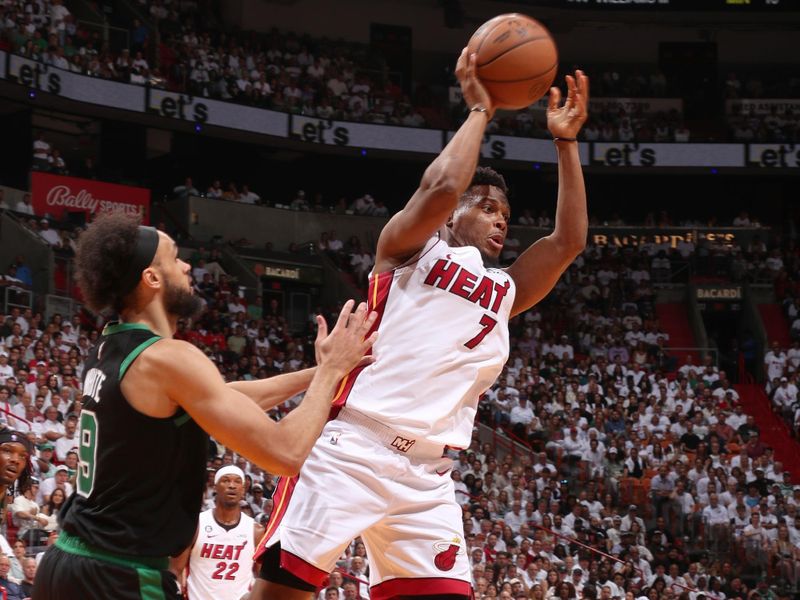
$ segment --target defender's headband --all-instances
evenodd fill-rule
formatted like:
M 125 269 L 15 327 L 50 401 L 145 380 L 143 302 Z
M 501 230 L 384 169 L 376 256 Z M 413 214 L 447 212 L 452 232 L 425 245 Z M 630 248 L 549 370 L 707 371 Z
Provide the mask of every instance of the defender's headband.
M 138 284 L 143 270 L 150 266 L 155 255 L 158 246 L 159 238 L 157 230 L 153 227 L 145 226 L 138 226 L 135 251 L 130 264 L 121 282 L 121 286 L 123 297 L 126 296 L 134 290 Z

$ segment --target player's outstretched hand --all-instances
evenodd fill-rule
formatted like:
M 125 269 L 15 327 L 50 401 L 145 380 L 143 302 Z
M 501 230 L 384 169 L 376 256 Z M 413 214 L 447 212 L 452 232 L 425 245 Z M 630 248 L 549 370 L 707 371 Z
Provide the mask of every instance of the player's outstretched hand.
M 488 92 L 476 75 L 476 66 L 477 56 L 475 53 L 469 54 L 467 48 L 464 48 L 457 62 L 455 73 L 461 87 L 463 96 L 468 109 L 471 109 L 477 105 L 481 105 L 487 109 L 487 114 L 491 120 L 494 113 L 494 104 L 492 99 Z
M 377 338 L 377 331 L 367 335 L 378 317 L 378 313 L 368 311 L 367 304 L 362 302 L 353 312 L 355 301 L 349 300 L 345 304 L 332 331 L 328 334 L 327 325 L 324 317 L 317 315 L 318 332 L 315 343 L 316 357 L 319 365 L 336 369 L 344 376 L 357 366 L 374 360 L 370 357 L 365 359 L 365 355 Z
M 589 88 L 589 78 L 580 70 L 576 70 L 574 77 L 570 75 L 566 76 L 568 92 L 567 98 L 563 106 L 561 106 L 561 90 L 557 87 L 552 87 L 550 91 L 547 115 L 547 126 L 553 137 L 562 138 L 575 138 L 585 122 L 588 116 Z

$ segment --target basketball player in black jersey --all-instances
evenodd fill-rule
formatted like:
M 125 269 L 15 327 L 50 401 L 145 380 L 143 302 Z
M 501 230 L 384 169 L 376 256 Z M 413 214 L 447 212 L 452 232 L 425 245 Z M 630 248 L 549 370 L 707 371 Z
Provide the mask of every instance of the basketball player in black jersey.
M 172 338 L 178 319 L 196 315 L 201 302 L 192 293 L 189 265 L 178 257 L 178 247 L 170 237 L 121 214 L 99 217 L 80 238 L 76 259 L 78 277 L 88 306 L 97 311 L 109 308 L 119 314 L 121 321 L 107 326 L 86 361 L 83 386 L 83 409 L 80 419 L 80 461 L 76 490 L 61 513 L 62 533 L 56 544 L 47 551 L 37 572 L 33 595 L 34 600 L 155 600 L 179 598 L 175 576 L 168 569 L 168 558 L 182 552 L 192 542 L 201 505 L 207 453 L 207 431 L 217 440 L 273 474 L 296 475 L 326 421 L 334 393 L 341 379 L 360 362 L 376 336 L 368 334 L 377 316 L 361 304 L 353 313 L 353 301 L 347 302 L 329 336 L 324 320 L 318 316 L 317 368 L 264 380 L 226 384 L 214 364 L 195 346 Z M 264 411 L 307 388 L 304 402 L 278 424 L 269 419 Z

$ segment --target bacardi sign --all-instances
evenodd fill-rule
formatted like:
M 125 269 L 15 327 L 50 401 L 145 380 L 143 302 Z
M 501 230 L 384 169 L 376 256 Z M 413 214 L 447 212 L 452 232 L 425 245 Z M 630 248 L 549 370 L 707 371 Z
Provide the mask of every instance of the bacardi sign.
M 102 212 L 117 212 L 141 216 L 143 223 L 149 224 L 150 193 L 148 189 L 38 172 L 32 172 L 31 177 L 32 202 L 35 214 L 42 217 L 47 216 L 57 220 L 65 218 L 69 212 L 87 212 L 87 220 Z

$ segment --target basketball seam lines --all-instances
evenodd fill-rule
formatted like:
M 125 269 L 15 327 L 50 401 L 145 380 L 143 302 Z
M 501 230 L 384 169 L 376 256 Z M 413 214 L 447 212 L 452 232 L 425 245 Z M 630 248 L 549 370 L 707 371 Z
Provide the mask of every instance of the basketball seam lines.
M 558 66 L 558 61 L 551 66 L 551 67 L 544 71 L 540 73 L 531 75 L 527 77 L 519 79 L 509 80 L 501 80 L 481 78 L 479 79 L 483 82 L 494 83 L 516 83 L 526 81 L 540 77 L 545 74 L 551 71 Z
M 476 65 L 476 68 L 479 69 L 487 66 L 505 55 L 509 52 L 532 42 L 544 39 L 549 39 L 549 36 L 545 35 L 526 40 L 521 42 L 514 46 L 505 50 L 485 63 Z M 481 46 L 485 39 L 485 37 L 482 41 Z

